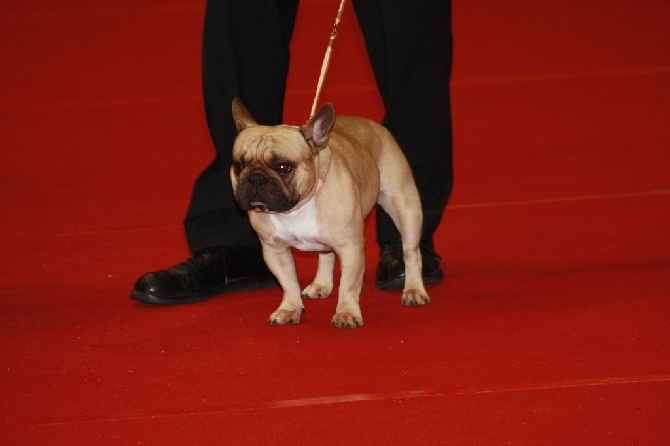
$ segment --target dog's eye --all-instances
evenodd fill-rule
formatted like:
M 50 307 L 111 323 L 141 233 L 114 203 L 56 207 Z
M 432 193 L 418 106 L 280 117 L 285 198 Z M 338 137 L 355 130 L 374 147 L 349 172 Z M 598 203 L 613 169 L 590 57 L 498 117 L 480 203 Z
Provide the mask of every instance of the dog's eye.
M 275 171 L 280 175 L 282 175 L 282 176 L 287 174 L 293 169 L 293 165 L 291 163 L 285 162 L 279 162 L 281 163 L 277 163 L 275 167 Z
M 236 176 L 239 176 L 244 167 L 243 162 L 233 162 L 232 167 L 233 165 L 233 170 Z

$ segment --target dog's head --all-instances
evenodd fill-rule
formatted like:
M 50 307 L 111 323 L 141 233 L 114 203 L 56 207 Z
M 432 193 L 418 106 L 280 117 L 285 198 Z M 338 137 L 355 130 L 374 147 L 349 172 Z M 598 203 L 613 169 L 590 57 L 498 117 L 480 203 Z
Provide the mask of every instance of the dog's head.
M 317 184 L 317 171 L 315 160 L 321 150 L 327 147 L 330 133 L 335 120 L 335 112 L 332 104 L 326 104 L 301 127 L 283 125 L 275 126 L 264 126 L 257 123 L 240 99 L 236 98 L 231 106 L 238 134 L 233 146 L 232 163 L 230 174 L 236 201 L 241 210 L 276 213 L 288 212 L 311 194 Z

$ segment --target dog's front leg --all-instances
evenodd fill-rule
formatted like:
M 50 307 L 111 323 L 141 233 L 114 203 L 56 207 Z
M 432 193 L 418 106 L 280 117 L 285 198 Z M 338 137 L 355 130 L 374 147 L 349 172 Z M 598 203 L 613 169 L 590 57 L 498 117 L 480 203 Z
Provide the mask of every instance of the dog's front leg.
M 294 259 L 291 251 L 288 246 L 270 246 L 263 243 L 263 255 L 267 265 L 278 281 L 283 291 L 283 298 L 281 303 L 277 310 L 270 315 L 269 322 L 271 325 L 298 324 L 304 308 L 303 307 L 301 297 L 301 292 L 297 276 Z
M 365 267 L 365 260 L 364 243 L 350 243 L 341 248 L 337 253 L 340 259 L 341 275 L 337 308 L 336 313 L 332 319 L 331 324 L 336 327 L 341 328 L 354 328 L 364 324 L 359 303 L 362 286 Z

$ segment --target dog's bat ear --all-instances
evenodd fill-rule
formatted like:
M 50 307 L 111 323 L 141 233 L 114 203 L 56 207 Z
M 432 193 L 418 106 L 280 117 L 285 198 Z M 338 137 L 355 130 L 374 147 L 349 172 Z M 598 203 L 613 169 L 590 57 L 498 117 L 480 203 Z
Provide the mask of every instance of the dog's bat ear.
M 326 103 L 299 129 L 313 153 L 317 153 L 327 145 L 329 138 L 329 134 L 334 124 L 336 116 L 334 106 L 330 103 Z
M 247 128 L 258 125 L 258 124 L 251 114 L 242 101 L 239 97 L 234 97 L 232 104 L 232 113 L 238 133 Z

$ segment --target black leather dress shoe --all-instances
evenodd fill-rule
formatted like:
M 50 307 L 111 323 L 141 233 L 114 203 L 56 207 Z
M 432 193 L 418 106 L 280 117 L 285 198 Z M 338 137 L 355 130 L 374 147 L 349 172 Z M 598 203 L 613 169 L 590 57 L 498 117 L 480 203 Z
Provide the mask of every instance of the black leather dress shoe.
M 382 245 L 380 251 L 380 259 L 377 267 L 376 276 L 376 285 L 378 289 L 385 290 L 403 289 L 405 280 L 405 267 L 403 257 L 402 240 L 396 239 Z M 422 273 L 424 285 L 429 285 L 437 282 L 443 278 L 444 274 L 441 268 L 442 259 L 433 249 L 430 244 L 421 242 L 420 248 L 422 259 Z
M 192 258 L 171 268 L 145 274 L 138 279 L 130 296 L 134 300 L 145 303 L 164 305 L 177 305 L 202 301 L 226 292 L 251 290 L 269 287 L 278 284 L 266 265 L 260 249 L 245 247 L 214 247 L 199 252 Z

